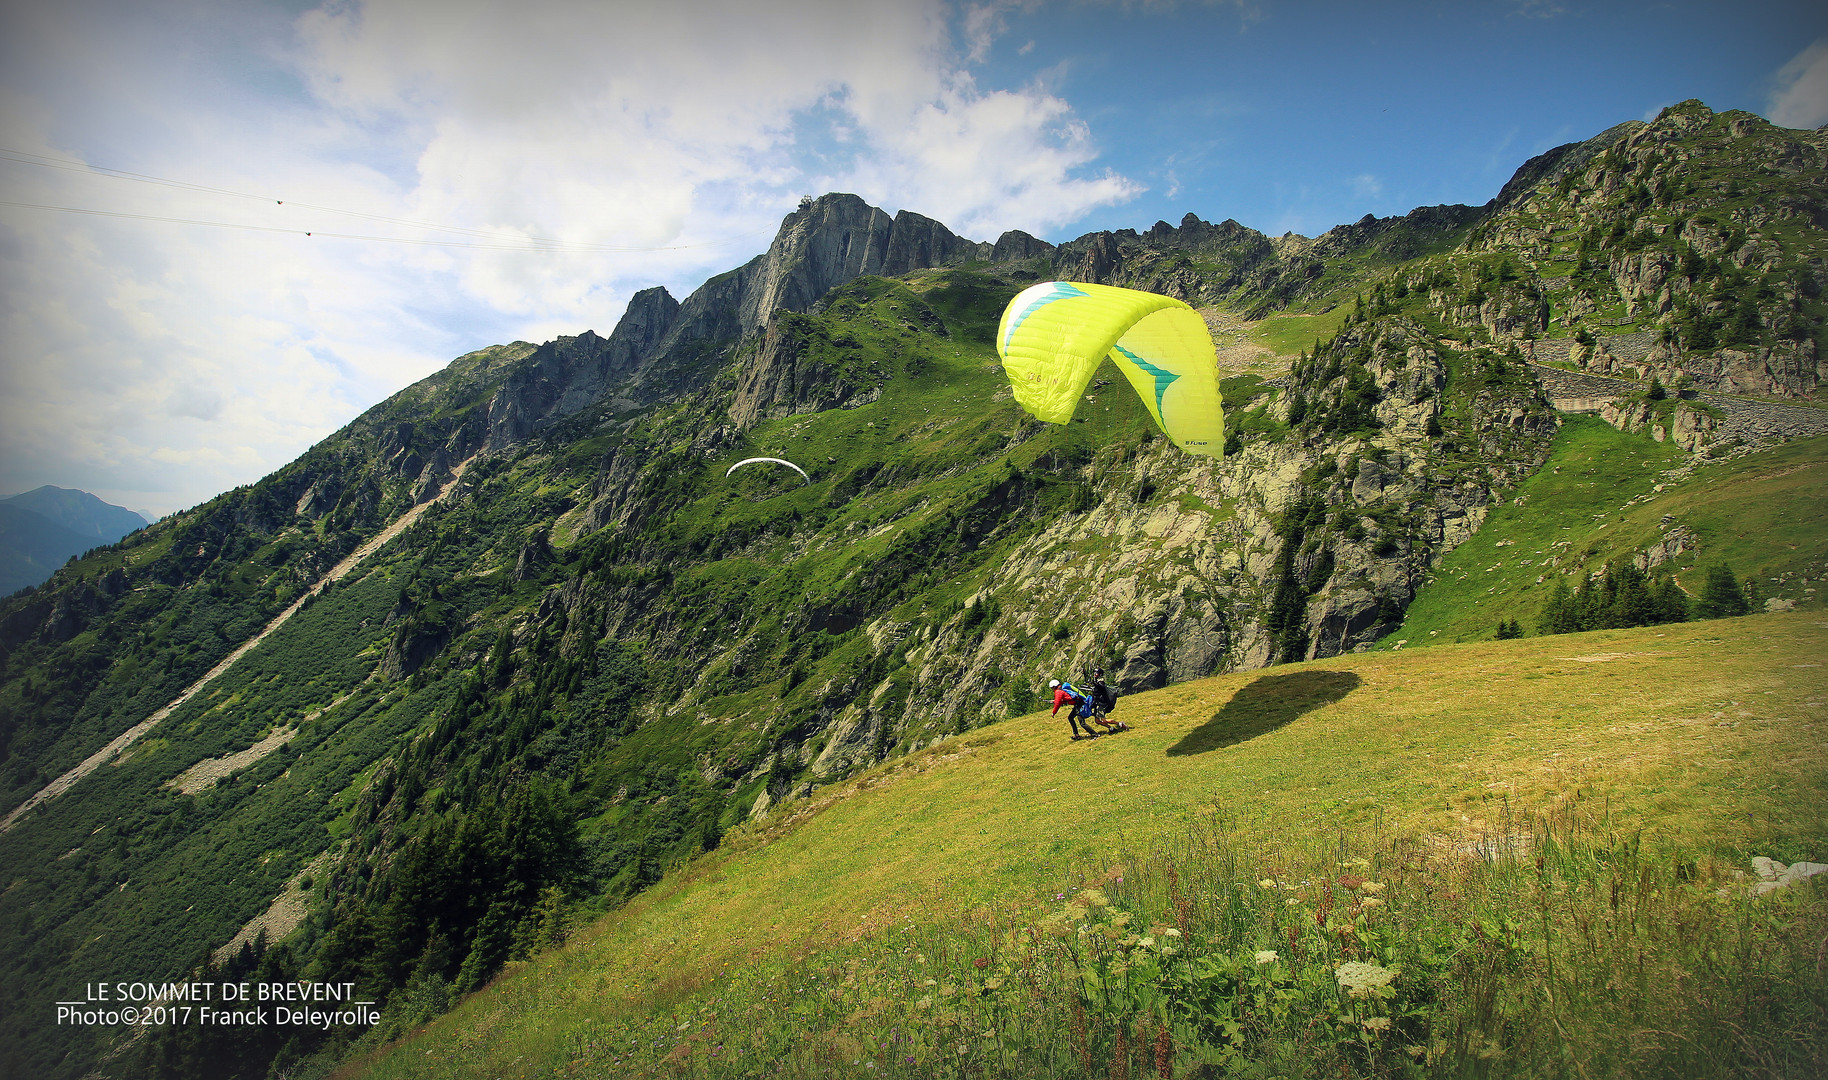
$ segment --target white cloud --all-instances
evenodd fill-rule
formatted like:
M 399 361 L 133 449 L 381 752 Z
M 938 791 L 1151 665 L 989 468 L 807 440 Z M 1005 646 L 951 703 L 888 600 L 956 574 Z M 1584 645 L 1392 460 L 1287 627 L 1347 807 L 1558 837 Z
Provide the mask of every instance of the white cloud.
M 165 1 L 88 7 L 12 5 L 0 28 L 0 146 L 287 200 L 285 205 L 0 161 L 7 200 L 244 225 L 234 230 L 0 207 L 0 328 L 12 351 L 0 371 L 0 490 L 57 482 L 166 512 L 275 469 L 369 404 L 473 347 L 612 327 L 633 291 L 658 283 L 683 292 L 761 251 L 799 194 L 845 189 L 887 208 L 921 211 L 976 239 L 1016 227 L 1039 232 L 1140 192 L 1138 184 L 1097 166 L 1097 142 L 1069 103 L 1040 85 L 982 88 L 964 67 L 1002 32 L 1001 3 L 954 12 L 940 0 L 696 0 L 689 4 L 492 3 L 481 0 L 333 0 L 296 18 L 279 6 Z M 488 238 L 326 213 L 301 203 L 487 231 Z M 557 237 L 567 248 L 544 252 L 489 250 L 514 237 Z M 332 233 L 483 245 L 467 247 L 336 239 Z
M 1768 117 L 1774 124 L 1788 128 L 1813 129 L 1828 123 L 1828 38 L 1817 40 L 1778 70 L 1773 79 L 1774 87 L 1769 100 Z

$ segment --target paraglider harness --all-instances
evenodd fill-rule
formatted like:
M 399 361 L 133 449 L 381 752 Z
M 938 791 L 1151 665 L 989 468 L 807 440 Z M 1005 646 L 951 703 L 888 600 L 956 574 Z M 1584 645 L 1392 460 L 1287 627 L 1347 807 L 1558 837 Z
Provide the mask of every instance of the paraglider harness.
M 1094 691 L 1082 689 L 1071 683 L 1062 681 L 1060 688 L 1074 698 L 1074 717 L 1081 720 L 1095 720 L 1102 726 L 1121 729 L 1125 726 L 1106 718 L 1110 705 L 1099 697 Z
M 1127 725 L 1107 719 L 1107 715 L 1114 704 L 1115 692 L 1107 687 L 1104 695 L 1099 695 L 1095 689 L 1082 689 L 1071 683 L 1062 681 L 1061 688 L 1074 698 L 1074 717 L 1083 720 L 1095 720 L 1102 726 L 1119 730 L 1127 730 Z

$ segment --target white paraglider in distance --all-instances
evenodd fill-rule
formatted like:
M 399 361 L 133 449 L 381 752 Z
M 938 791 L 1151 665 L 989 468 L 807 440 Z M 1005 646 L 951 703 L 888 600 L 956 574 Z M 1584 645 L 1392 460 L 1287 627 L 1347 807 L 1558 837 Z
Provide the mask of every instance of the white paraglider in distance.
M 739 461 L 732 465 L 726 472 L 726 478 L 736 470 L 745 466 L 758 463 L 772 463 L 787 466 L 800 474 L 809 485 L 811 477 L 799 466 L 787 460 L 773 457 L 756 457 Z

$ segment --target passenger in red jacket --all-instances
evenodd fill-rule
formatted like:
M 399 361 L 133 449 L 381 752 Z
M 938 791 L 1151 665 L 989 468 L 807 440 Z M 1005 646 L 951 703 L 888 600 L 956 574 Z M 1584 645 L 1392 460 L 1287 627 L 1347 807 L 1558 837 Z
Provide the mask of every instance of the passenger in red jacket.
M 1057 680 L 1050 680 L 1049 686 L 1054 690 L 1054 703 L 1051 715 L 1057 715 L 1059 708 L 1063 705 L 1067 705 L 1069 712 L 1069 726 L 1073 739 L 1094 738 L 1099 734 L 1093 728 L 1089 719 L 1089 708 L 1085 707 L 1084 698 Z M 1085 731 L 1084 737 L 1079 733 L 1082 723 Z

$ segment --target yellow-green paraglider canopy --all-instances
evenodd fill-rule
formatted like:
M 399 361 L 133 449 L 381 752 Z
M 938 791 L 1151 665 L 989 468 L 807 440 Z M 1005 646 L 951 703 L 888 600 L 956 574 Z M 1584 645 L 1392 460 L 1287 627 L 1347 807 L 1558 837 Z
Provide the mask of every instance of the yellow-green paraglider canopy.
M 1164 433 L 1187 453 L 1222 456 L 1224 433 L 1215 351 L 1204 321 L 1188 304 L 1167 296 L 1113 286 L 1058 281 L 1036 284 L 1016 296 L 1006 308 L 998 329 L 997 346 L 1017 402 L 1039 420 L 1063 424 L 1069 422 L 1094 372 L 1108 355 L 1124 374 Z

